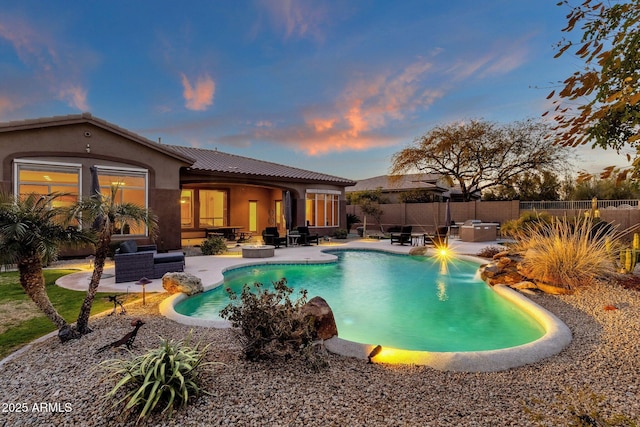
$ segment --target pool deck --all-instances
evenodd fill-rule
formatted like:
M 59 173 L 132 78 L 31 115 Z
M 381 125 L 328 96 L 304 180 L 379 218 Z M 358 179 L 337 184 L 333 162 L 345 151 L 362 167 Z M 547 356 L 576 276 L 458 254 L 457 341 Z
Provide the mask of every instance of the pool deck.
M 374 249 L 407 254 L 413 247 L 409 245 L 390 244 L 390 239 L 360 239 L 341 243 L 335 240 L 317 245 L 276 248 L 274 257 L 266 258 L 241 258 L 240 247 L 231 249 L 231 255 L 205 256 L 189 256 L 185 258 L 185 272 L 192 274 L 200 278 L 206 290 L 210 289 L 220 284 L 223 279 L 223 272 L 229 268 L 256 264 L 296 262 L 330 262 L 334 257 L 322 252 L 331 249 Z M 116 293 L 141 292 L 141 287 L 133 282 L 115 283 L 114 266 L 104 268 L 103 276 L 98 288 L 98 292 L 112 292 Z M 93 270 L 87 268 L 80 272 L 64 276 L 57 281 L 57 285 L 68 289 L 82 291 L 86 290 Z M 463 242 L 457 239 L 452 239 L 449 245 L 456 254 L 474 255 L 484 248 L 490 246 L 498 246 L 500 242 Z M 146 292 L 164 292 L 161 279 L 155 279 L 145 287 Z
M 499 371 L 535 362 L 558 353 L 571 342 L 572 337 L 569 328 L 552 314 L 519 293 L 507 287 L 498 285 L 494 289 L 534 317 L 544 326 L 547 332 L 543 337 L 529 344 L 507 349 L 475 352 L 440 352 L 410 351 L 385 348 L 372 360 L 379 362 L 427 365 L 440 370 L 475 372 Z M 336 257 L 323 251 L 333 249 L 371 249 L 406 254 L 413 248 L 409 245 L 391 244 L 389 240 L 358 239 L 343 243 L 339 241 L 325 242 L 316 246 L 283 247 L 276 249 L 273 258 L 241 258 L 240 247 L 232 249 L 232 255 L 186 257 L 185 271 L 200 278 L 206 290 L 219 286 L 223 280 L 223 273 L 230 268 L 249 265 L 294 262 L 331 262 Z M 185 293 L 169 296 L 160 304 L 160 311 L 165 317 L 187 325 L 217 327 L 227 327 L 229 323 L 222 321 L 197 319 L 176 313 L 173 306 L 186 297 Z M 333 353 L 366 359 L 376 344 L 358 344 L 335 337 L 325 341 L 326 348 Z M 140 292 L 141 288 L 133 282 L 115 283 L 113 267 L 105 268 L 98 291 L 119 293 Z M 61 277 L 57 282 L 57 286 L 80 291 L 87 289 L 92 270 L 87 270 Z M 451 239 L 449 245 L 455 254 L 472 256 L 488 246 L 498 246 L 500 242 L 463 242 L 457 239 Z M 146 286 L 146 292 L 164 292 L 161 279 L 156 279 Z

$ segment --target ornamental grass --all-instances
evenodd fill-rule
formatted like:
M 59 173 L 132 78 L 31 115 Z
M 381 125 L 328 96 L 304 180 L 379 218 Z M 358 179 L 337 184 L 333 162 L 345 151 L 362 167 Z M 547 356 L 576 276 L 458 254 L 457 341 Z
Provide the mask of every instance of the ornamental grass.
M 612 255 L 619 252 L 619 245 L 616 233 L 607 227 L 594 227 L 593 221 L 589 218 L 580 218 L 573 220 L 563 217 L 544 224 L 536 223 L 536 227 L 531 227 L 518 239 L 517 248 L 522 254 L 521 271 L 525 276 L 538 282 L 572 291 L 591 284 L 598 279 L 616 272 L 616 266 Z

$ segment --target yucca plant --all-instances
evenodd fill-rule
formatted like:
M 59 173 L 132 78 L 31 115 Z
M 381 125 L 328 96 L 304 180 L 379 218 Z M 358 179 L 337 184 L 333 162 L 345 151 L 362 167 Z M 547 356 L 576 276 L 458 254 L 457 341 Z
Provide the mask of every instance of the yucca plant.
M 113 406 L 118 406 L 124 403 L 124 413 L 129 415 L 132 411 L 139 410 L 138 421 L 148 417 L 153 411 L 160 410 L 171 414 L 174 408 L 182 408 L 187 404 L 189 399 L 202 392 L 207 393 L 198 386 L 198 378 L 199 368 L 218 363 L 214 362 L 203 362 L 208 345 L 201 349 L 196 344 L 193 348 L 186 343 L 161 338 L 161 347 L 130 359 L 113 359 L 105 361 L 101 365 L 110 372 L 109 378 L 121 378 L 106 397 L 118 399 Z
M 527 231 L 526 236 L 518 240 L 517 248 L 523 255 L 521 270 L 524 275 L 535 281 L 572 291 L 578 288 L 590 285 L 599 277 L 615 273 L 616 268 L 611 255 L 616 250 L 611 247 L 618 245 L 615 236 L 612 237 L 606 228 L 594 228 L 590 218 L 579 218 L 574 221 L 564 218 L 558 218 L 542 227 L 538 224 Z

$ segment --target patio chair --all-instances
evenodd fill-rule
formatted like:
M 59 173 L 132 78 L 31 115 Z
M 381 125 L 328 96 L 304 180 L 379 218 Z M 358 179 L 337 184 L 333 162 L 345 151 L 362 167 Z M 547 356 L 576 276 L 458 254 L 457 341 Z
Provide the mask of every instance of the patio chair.
M 424 245 L 442 246 L 446 245 L 448 240 L 448 233 L 449 229 L 447 226 L 437 227 L 435 234 L 424 234 Z
M 262 233 L 263 240 L 265 245 L 271 245 L 275 247 L 275 248 L 279 248 L 281 245 L 288 246 L 287 238 L 286 236 L 280 237 L 277 227 L 267 227 Z
M 402 226 L 399 233 L 391 233 L 390 238 L 391 244 L 396 243 L 400 243 L 398 244 L 403 245 L 406 243 L 411 244 L 411 238 L 412 226 Z
M 319 245 L 319 235 L 310 233 L 309 227 L 305 226 L 298 226 L 297 229 L 300 236 L 299 240 L 299 244 L 307 246 L 312 245 L 310 244 L 314 242 Z

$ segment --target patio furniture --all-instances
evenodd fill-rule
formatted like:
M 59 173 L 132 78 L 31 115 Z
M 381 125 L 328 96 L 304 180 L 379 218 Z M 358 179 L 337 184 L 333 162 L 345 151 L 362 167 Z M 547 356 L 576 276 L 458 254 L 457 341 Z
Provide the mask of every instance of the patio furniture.
M 115 266 L 115 279 L 116 283 L 135 281 L 143 277 L 154 279 L 161 278 L 166 272 L 179 272 L 184 271 L 185 261 L 184 253 L 180 252 L 158 253 L 156 245 L 138 245 L 134 240 L 129 240 L 120 244 L 114 256 Z
M 412 226 L 402 226 L 400 232 L 401 233 L 391 233 L 390 237 L 391 241 L 391 244 L 396 243 L 403 245 L 407 243 L 411 244 L 412 239 L 411 235 L 412 231 Z
M 296 228 L 300 236 L 299 240 L 299 244 L 307 246 L 312 245 L 310 244 L 314 242 L 319 245 L 319 234 L 310 234 L 309 227 L 305 226 L 301 226 Z
M 430 245 L 437 246 L 446 246 L 448 239 L 448 232 L 449 230 L 447 226 L 442 226 L 437 228 L 435 234 L 424 234 L 424 246 Z
M 265 245 L 271 245 L 275 247 L 275 248 L 279 248 L 281 245 L 288 246 L 287 238 L 286 236 L 282 237 L 279 234 L 277 227 L 266 227 L 262 234 L 263 240 Z

